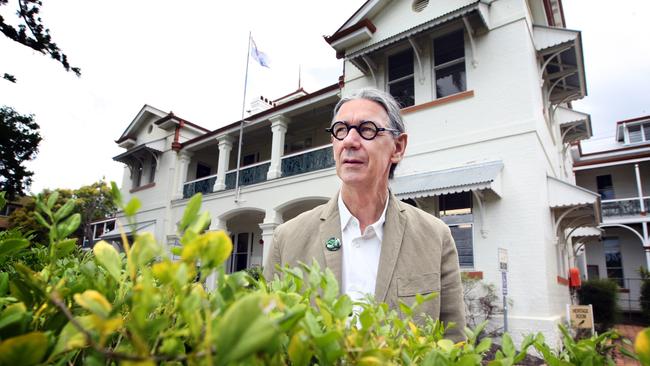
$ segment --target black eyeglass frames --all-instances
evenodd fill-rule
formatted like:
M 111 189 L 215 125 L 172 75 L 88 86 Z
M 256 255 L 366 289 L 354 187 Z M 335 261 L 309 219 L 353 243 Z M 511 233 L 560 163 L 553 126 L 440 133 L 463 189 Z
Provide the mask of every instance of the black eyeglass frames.
M 365 140 L 373 140 L 377 136 L 379 132 L 386 131 L 398 136 L 401 132 L 395 129 L 379 127 L 372 121 L 362 121 L 359 125 L 355 126 L 342 121 L 336 121 L 330 128 L 324 129 L 328 132 L 332 134 L 332 136 L 338 140 L 343 140 L 349 133 L 351 129 L 356 129 L 358 134 Z

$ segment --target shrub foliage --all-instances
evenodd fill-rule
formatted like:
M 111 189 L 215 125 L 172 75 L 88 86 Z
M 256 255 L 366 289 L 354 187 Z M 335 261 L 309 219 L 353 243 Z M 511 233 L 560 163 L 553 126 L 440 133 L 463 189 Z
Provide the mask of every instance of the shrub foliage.
M 332 272 L 316 265 L 282 269 L 284 277 L 268 282 L 262 277 L 256 279 L 245 271 L 226 275 L 223 264 L 232 252 L 232 244 L 225 232 L 205 232 L 210 223 L 209 214 L 200 212 L 200 195 L 192 198 L 179 225 L 182 246 L 176 254 L 182 259 L 172 262 L 150 233 L 138 234 L 132 243 L 122 237 L 123 253 L 104 241 L 96 244 L 91 253 L 80 253 L 69 236 L 79 226 L 79 216 L 68 203 L 53 211 L 56 197 L 36 197 L 39 222 L 50 230 L 47 246 L 31 246 L 30 239 L 13 233 L 0 239 L 0 365 L 73 364 L 86 365 L 117 364 L 128 365 L 181 364 L 232 365 L 370 365 L 393 364 L 436 365 L 480 365 L 493 342 L 490 338 L 478 339 L 485 322 L 473 330 L 466 329 L 467 340 L 459 343 L 444 339 L 445 325 L 429 317 L 420 325 L 413 321 L 418 305 L 436 295 L 418 296 L 414 306 L 401 305 L 399 312 L 372 301 L 355 303 L 346 295 L 339 295 L 339 286 Z M 527 336 L 518 351 L 508 334 L 503 335 L 500 346 L 489 365 L 513 365 L 523 360 L 529 347 L 535 347 L 550 365 L 612 363 L 610 341 L 618 336 L 613 332 L 575 343 L 564 330 L 564 347 L 557 351 L 550 348 L 540 334 Z M 121 209 L 131 219 L 140 205 L 136 200 L 122 205 L 117 188 L 113 184 L 113 193 Z M 216 276 L 215 288 L 208 292 L 203 284 L 212 275 Z
M 605 330 L 611 328 L 616 322 L 618 315 L 618 307 L 617 303 L 618 297 L 618 286 L 614 281 L 603 279 L 591 280 L 583 282 L 581 287 L 578 290 L 578 296 L 580 304 L 587 305 L 592 303 L 594 316 L 594 322 L 598 324 L 600 330 Z

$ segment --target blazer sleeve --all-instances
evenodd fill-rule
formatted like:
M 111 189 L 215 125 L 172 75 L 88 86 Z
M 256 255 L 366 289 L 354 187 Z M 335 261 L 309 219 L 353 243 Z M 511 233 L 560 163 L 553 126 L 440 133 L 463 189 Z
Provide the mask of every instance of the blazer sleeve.
M 275 267 L 276 267 L 276 264 L 282 266 L 281 253 L 280 246 L 282 245 L 280 232 L 282 228 L 278 227 L 274 230 L 273 239 L 271 244 L 271 248 L 267 259 L 265 263 L 264 262 L 263 275 L 267 282 L 273 281 L 275 274 L 279 274 Z
M 464 330 L 466 322 L 465 319 L 465 306 L 463 298 L 463 289 L 461 281 L 459 262 L 455 242 L 448 227 L 445 226 L 445 231 L 442 250 L 441 261 L 441 277 L 440 320 L 446 323 L 453 322 L 455 324 L 454 328 L 449 329 L 445 337 L 453 340 L 457 342 L 465 339 Z

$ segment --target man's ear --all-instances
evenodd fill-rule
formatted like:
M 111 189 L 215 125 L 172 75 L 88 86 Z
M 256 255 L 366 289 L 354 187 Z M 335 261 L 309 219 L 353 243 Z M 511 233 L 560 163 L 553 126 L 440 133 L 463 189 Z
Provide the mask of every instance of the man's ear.
M 395 145 L 395 149 L 391 157 L 391 162 L 393 163 L 397 163 L 401 161 L 405 153 L 406 148 L 408 140 L 408 135 L 405 133 L 403 133 L 394 139 Z

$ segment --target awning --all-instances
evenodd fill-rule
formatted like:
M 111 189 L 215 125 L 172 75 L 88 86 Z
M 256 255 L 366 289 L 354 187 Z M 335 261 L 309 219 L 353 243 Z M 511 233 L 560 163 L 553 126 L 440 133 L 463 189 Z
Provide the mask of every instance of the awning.
M 113 160 L 119 162 L 126 164 L 132 171 L 136 168 L 142 166 L 149 157 L 153 158 L 157 165 L 159 157 L 163 152 L 164 144 L 164 140 L 159 140 L 142 144 L 114 157 Z
M 479 164 L 475 164 L 448 169 L 405 176 L 397 177 L 390 182 L 391 190 L 398 199 L 406 199 L 431 196 L 437 196 L 447 194 L 471 191 L 489 190 L 499 196 L 501 195 L 500 178 L 500 173 L 503 168 L 503 161 L 494 161 Z
M 581 238 L 600 238 L 605 230 L 600 229 L 596 227 L 581 227 L 577 229 L 572 233 L 572 237 Z
M 410 37 L 453 20 L 459 19 L 468 14 L 474 12 L 477 19 L 472 18 L 469 21 L 475 25 L 480 24 L 484 27 L 487 27 L 487 20 L 489 19 L 487 13 L 487 5 L 483 4 L 481 0 L 476 0 L 467 5 L 455 10 L 449 12 L 433 19 L 399 33 L 378 41 L 370 45 L 351 52 L 345 55 L 346 60 L 350 60 L 368 54 L 394 43 L 405 40 Z
M 146 231 L 151 231 L 155 225 L 155 221 L 146 221 L 148 222 L 143 222 L 132 225 L 127 224 L 122 227 L 120 225 L 116 225 L 115 229 L 111 230 L 100 237 L 101 240 L 112 240 L 121 238 L 122 229 L 127 237 L 132 237 L 134 233 Z
M 571 143 L 590 138 L 592 134 L 590 116 L 591 115 L 560 106 L 559 105 L 555 112 L 555 120 L 557 121 L 560 128 L 564 143 Z
M 543 62 L 543 77 L 548 86 L 550 104 L 561 104 L 582 98 L 587 95 L 583 56 L 580 32 L 563 28 L 558 28 L 534 25 L 533 32 L 534 44 Z
M 547 183 L 549 206 L 555 216 L 555 227 L 563 229 L 582 227 L 596 227 L 601 223 L 600 196 L 596 193 L 553 177 L 547 177 Z

